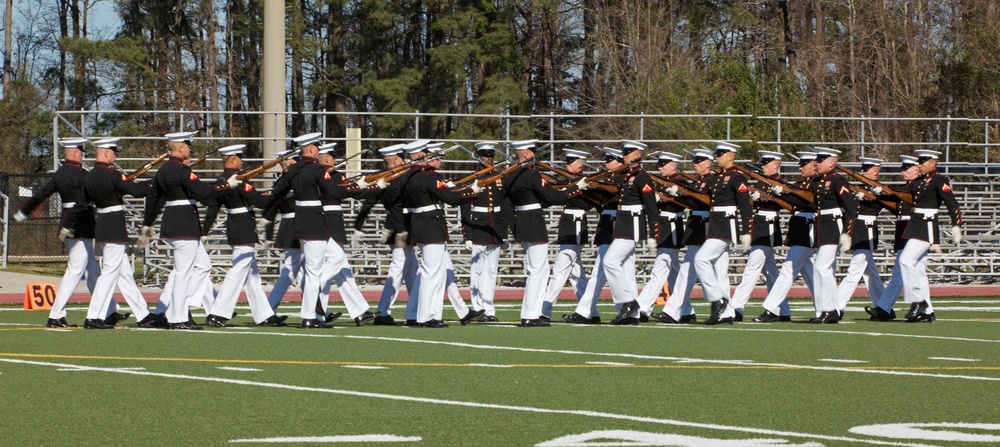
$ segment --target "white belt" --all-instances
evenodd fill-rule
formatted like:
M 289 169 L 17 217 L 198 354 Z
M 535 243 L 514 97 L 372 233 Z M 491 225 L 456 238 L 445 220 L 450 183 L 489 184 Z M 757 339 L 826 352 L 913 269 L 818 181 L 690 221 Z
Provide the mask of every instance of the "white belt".
M 164 206 L 177 206 L 194 205 L 196 204 L 195 200 L 188 199 L 184 200 L 177 200 L 167 201 Z
M 606 215 L 614 217 L 617 215 L 617 210 L 603 210 L 601 214 L 604 215 Z
M 637 213 L 642 211 L 642 205 L 620 205 L 619 207 L 619 211 L 623 211 L 633 213 Z
M 322 206 L 322 202 L 319 200 L 305 200 L 301 201 L 297 200 L 296 199 L 295 204 L 298 207 L 318 207 Z
M 691 216 L 694 216 L 699 217 L 703 219 L 707 219 L 710 215 L 709 211 L 699 210 L 692 210 L 691 212 Z
M 227 208 L 227 213 L 230 214 L 242 214 L 249 213 L 249 208 L 245 207 L 242 207 L 238 208 Z
M 563 210 L 563 214 L 570 215 L 576 217 L 580 217 L 585 216 L 586 212 L 585 210 L 568 208 Z
M 877 218 L 877 216 L 869 215 L 858 215 L 857 219 L 862 221 L 866 223 L 864 224 L 870 225 L 876 222 Z
M 665 217 L 671 219 L 675 219 L 679 218 L 683 216 L 683 212 L 677 212 L 661 211 L 659 215 L 661 217 Z
M 907 215 L 902 215 L 904 216 L 900 216 L 900 221 L 909 221 L 911 218 L 911 216 Z
M 280 215 L 281 218 L 284 219 L 290 219 L 295 218 L 295 213 L 293 212 L 291 213 L 285 213 Z
M 484 213 L 495 212 L 499 212 L 501 211 L 501 207 L 491 207 L 477 206 L 473 206 L 471 209 L 472 212 L 479 212 Z
M 715 206 L 711 208 L 712 213 L 713 212 L 728 213 L 736 213 L 738 209 L 736 206 Z
M 804 218 L 811 220 L 815 220 L 815 213 L 811 212 L 807 212 L 797 211 L 794 214 L 795 217 L 799 217 Z
M 835 217 L 839 217 L 843 215 L 843 210 L 840 208 L 831 208 L 829 209 L 823 209 L 819 210 L 819 214 L 822 215 L 832 215 Z
M 436 210 L 441 209 L 440 205 L 435 204 L 416 208 L 406 208 L 403 210 L 404 214 L 415 214 L 433 211 Z
M 325 205 L 322 207 L 324 211 L 342 211 L 342 209 L 341 205 Z
M 537 209 L 541 209 L 542 207 L 540 203 L 533 203 L 531 204 L 523 205 L 519 205 L 515 206 L 515 210 L 519 212 L 533 210 Z
M 73 202 L 69 202 L 67 203 L 63 203 L 62 206 L 63 209 L 70 209 L 75 207 L 77 203 Z
M 920 214 L 927 218 L 934 217 L 938 214 L 938 209 L 921 208 L 913 208 L 912 213 L 915 214 Z
M 102 208 L 98 208 L 97 211 L 98 214 L 105 214 L 115 212 L 124 211 L 124 207 L 121 205 L 116 205 L 114 206 L 106 207 Z
M 767 210 L 758 210 L 756 215 L 761 216 L 767 218 L 773 219 L 777 217 L 777 211 Z

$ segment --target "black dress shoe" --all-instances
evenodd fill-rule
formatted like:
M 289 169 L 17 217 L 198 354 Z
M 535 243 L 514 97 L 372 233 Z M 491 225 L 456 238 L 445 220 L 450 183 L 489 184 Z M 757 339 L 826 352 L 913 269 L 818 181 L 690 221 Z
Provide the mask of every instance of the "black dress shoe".
M 780 316 L 769 311 L 770 310 L 765 310 L 760 316 L 756 317 L 753 321 L 759 323 L 768 323 L 780 321 Z
M 725 310 L 729 300 L 724 298 L 711 304 L 711 310 L 710 315 L 703 324 L 708 325 L 729 324 L 733 323 L 733 317 L 721 318 L 721 315 Z
M 86 319 L 84 323 L 84 329 L 112 329 L 116 326 L 106 324 L 103 319 Z
M 740 322 L 744 321 L 744 313 L 739 311 L 735 311 L 735 315 L 733 319 L 733 321 Z
M 779 316 L 779 322 L 790 322 L 792 321 L 792 317 L 789 315 L 787 316 Z
M 118 322 L 126 320 L 131 314 L 129 311 L 124 314 L 115 312 L 111 314 L 111 315 L 104 319 L 105 324 L 115 326 Z
M 547 327 L 551 326 L 550 322 L 539 319 L 522 319 L 520 325 L 522 327 Z
M 891 312 L 887 312 L 883 309 L 877 306 L 866 306 L 865 311 L 871 316 L 869 320 L 876 321 L 890 321 L 896 318 L 896 316 L 893 309 Z
M 599 324 L 601 323 L 601 319 L 600 316 L 595 316 L 597 315 L 590 317 L 590 324 Z
M 66 317 L 63 317 L 59 319 L 59 321 L 64 327 L 75 328 L 79 326 L 75 324 L 69 324 L 65 318 Z
M 644 313 L 640 313 L 638 320 L 640 323 L 644 323 L 649 321 L 649 315 Z
M 183 322 L 181 323 L 169 323 L 169 329 L 174 330 L 203 330 L 203 327 L 199 325 L 194 325 L 189 322 Z
M 563 314 L 562 317 L 563 320 L 569 323 L 580 324 L 592 324 L 591 319 L 574 312 L 573 314 Z
M 164 314 L 153 314 L 154 319 L 150 326 L 154 328 L 169 329 L 170 324 Z
M 49 318 L 46 323 L 46 327 L 51 328 L 65 328 L 69 326 L 65 324 L 64 325 L 60 319 L 55 319 Z
M 679 323 L 688 324 L 695 323 L 699 320 L 697 320 L 697 315 L 695 314 L 692 314 L 688 315 L 684 315 L 680 317 Z
M 157 327 L 156 322 L 158 315 L 153 313 L 149 313 L 148 315 L 141 320 L 137 321 L 137 327 L 144 328 L 150 328 Z
M 914 318 L 919 314 L 924 312 L 928 308 L 928 303 L 925 301 L 920 301 L 922 302 L 912 304 L 909 310 L 905 316 L 905 320 L 909 321 Z
M 416 327 L 423 328 L 446 328 L 449 326 L 440 320 L 436 320 L 432 319 L 424 323 L 417 323 Z
M 932 312 L 928 314 L 926 313 L 918 313 L 914 318 L 905 320 L 906 323 L 933 323 L 936 319 L 936 315 Z
M 639 320 L 635 317 L 628 316 L 620 319 L 616 318 L 608 324 L 621 326 L 626 325 L 635 325 L 635 326 L 639 325 Z
M 539 316 L 539 320 L 547 322 L 550 322 L 551 320 L 551 316 L 541 315 Z
M 206 317 L 206 325 L 214 327 L 229 327 L 226 323 L 227 319 L 226 318 L 211 314 Z
M 500 320 L 495 316 L 492 315 L 488 315 L 483 317 L 484 318 L 483 322 L 490 323 L 498 323 Z
M 416 327 L 417 325 L 417 324 L 416 320 L 412 320 L 408 319 L 406 320 L 405 321 L 405 326 L 410 327 Z
M 300 325 L 301 328 L 309 329 L 320 328 L 332 328 L 333 326 L 325 322 L 318 319 L 303 319 Z
M 466 325 L 475 320 L 481 315 L 485 313 L 485 310 L 481 310 L 477 311 L 470 309 L 464 317 L 460 319 L 460 325 Z
M 824 311 L 819 316 L 810 320 L 810 323 L 815 324 L 835 324 L 839 322 L 840 318 L 837 311 Z
M 376 326 L 381 325 L 395 326 L 395 321 L 392 316 L 385 315 L 383 316 L 376 316 L 373 320 L 372 324 Z
M 375 314 L 369 311 L 367 311 L 362 314 L 354 319 L 357 326 L 362 326 L 369 323 L 375 318 Z
M 611 324 L 615 324 L 615 321 L 619 321 L 623 320 L 627 317 L 629 317 L 634 313 L 639 311 L 640 307 L 637 301 L 634 300 L 629 302 L 622 304 L 621 308 L 619 312 L 615 318 L 611 322 Z
M 327 312 L 324 317 L 324 321 L 327 323 L 333 322 L 334 321 L 341 317 L 344 314 L 341 312 Z M 322 313 L 318 314 L 321 315 Z
M 275 314 L 269 317 L 265 320 L 257 324 L 257 326 L 286 326 L 285 322 L 289 316 L 285 315 L 280 316 Z
M 671 324 L 678 324 L 682 323 L 678 321 L 665 312 L 655 312 L 650 314 L 650 317 L 662 323 Z

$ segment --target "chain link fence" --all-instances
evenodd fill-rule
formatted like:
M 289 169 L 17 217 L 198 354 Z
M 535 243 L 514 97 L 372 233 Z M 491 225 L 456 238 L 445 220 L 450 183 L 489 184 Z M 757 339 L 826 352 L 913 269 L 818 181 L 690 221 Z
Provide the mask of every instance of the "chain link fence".
M 35 192 L 52 179 L 52 173 L 26 174 L 0 174 L 0 191 L 8 197 L 10 221 L 7 222 L 7 249 L 8 261 L 13 263 L 66 262 L 67 256 L 65 245 L 57 239 L 61 213 L 61 201 L 58 194 L 54 194 L 44 201 L 29 214 L 29 219 L 23 222 L 14 222 L 12 217 L 31 197 Z

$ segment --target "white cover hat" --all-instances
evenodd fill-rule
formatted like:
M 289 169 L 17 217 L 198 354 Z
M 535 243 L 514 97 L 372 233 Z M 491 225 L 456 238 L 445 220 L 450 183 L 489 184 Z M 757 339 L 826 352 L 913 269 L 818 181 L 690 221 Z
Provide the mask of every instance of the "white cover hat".
M 168 141 L 175 142 L 184 142 L 190 140 L 193 135 L 197 134 L 197 131 L 187 131 L 185 132 L 177 132 L 165 134 L 164 136 Z
M 229 156 L 236 155 L 243 156 L 243 150 L 247 146 L 244 144 L 238 144 L 236 145 L 232 145 L 223 147 L 218 149 L 218 152 L 223 156 Z
M 404 150 L 405 144 L 396 144 L 388 146 L 378 149 L 379 154 L 383 157 L 401 154 Z

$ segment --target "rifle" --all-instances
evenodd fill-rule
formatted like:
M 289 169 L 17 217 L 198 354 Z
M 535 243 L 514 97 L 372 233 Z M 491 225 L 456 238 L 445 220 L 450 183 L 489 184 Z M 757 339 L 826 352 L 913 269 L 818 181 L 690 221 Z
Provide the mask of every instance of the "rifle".
M 362 176 L 365 182 L 372 184 L 383 178 L 387 182 L 400 176 L 404 173 L 409 170 L 412 165 L 416 163 L 429 162 L 442 157 L 448 153 L 462 146 L 454 145 L 446 150 L 432 154 L 426 157 L 415 159 L 411 159 L 399 165 L 390 168 L 386 168 L 367 175 L 361 174 L 349 178 L 350 181 L 355 181 Z
M 348 157 L 334 165 L 333 167 L 327 168 L 326 172 L 332 172 L 346 165 L 348 162 L 356 157 L 360 156 L 369 152 L 369 149 L 364 149 L 359 152 L 349 157 Z
M 131 174 L 127 176 L 128 180 L 132 181 L 141 176 L 148 171 L 159 164 L 166 160 L 170 156 L 170 152 L 168 151 L 152 161 L 148 163 Z
M 548 152 L 549 151 L 544 151 L 541 153 L 537 153 L 532 157 L 512 164 L 502 171 L 487 178 L 482 178 L 477 181 L 477 186 L 484 187 L 508 176 L 519 170 L 524 166 L 530 164 L 535 163 L 539 156 Z
M 793 212 L 794 206 L 790 203 L 778 197 L 776 197 L 763 190 L 749 184 L 748 186 L 751 192 L 755 192 L 759 193 L 761 200 L 771 202 L 776 204 L 787 211 Z
M 505 160 L 497 164 L 493 164 L 481 170 L 475 172 L 467 176 L 453 182 L 454 185 L 461 185 L 472 181 L 478 179 L 483 176 L 495 172 L 502 166 L 509 163 L 509 160 Z
M 542 168 L 550 171 L 565 178 L 570 180 L 574 180 L 578 179 L 583 175 L 579 174 L 575 174 L 565 170 L 549 164 L 545 162 L 540 161 L 536 164 Z
M 593 186 L 615 194 L 617 194 L 620 189 L 617 185 L 601 182 L 599 181 L 629 169 L 629 165 L 623 164 L 615 169 L 603 171 L 584 177 L 585 181 Z M 568 184 L 563 184 L 555 186 L 558 189 L 564 189 L 575 185 L 572 183 Z M 581 178 L 577 174 L 576 179 Z
M 891 200 L 881 199 L 870 191 L 854 185 L 849 185 L 849 186 L 853 192 L 862 194 L 865 200 L 877 203 L 884 208 L 894 212 L 898 212 L 899 203 Z
M 239 174 L 237 174 L 237 179 L 244 181 L 251 179 L 267 171 L 281 163 L 281 162 L 293 157 L 296 155 L 295 151 L 289 151 L 288 153 L 274 159 L 265 163 L 261 166 L 249 170 Z
M 658 200 L 666 203 L 670 203 L 684 208 L 691 208 L 689 205 L 679 202 L 675 199 L 659 191 L 655 191 L 655 193 L 658 198 Z
M 711 205 L 711 198 L 706 194 L 697 192 L 684 185 L 668 180 L 656 174 L 650 174 L 651 179 L 660 186 L 667 188 L 675 186 L 681 194 L 692 198 L 706 205 Z
M 207 153 L 202 157 L 189 165 L 189 168 L 193 168 L 206 161 L 209 156 L 213 155 L 218 152 L 219 149 L 213 149 Z
M 885 192 L 901 201 L 904 201 L 913 205 L 913 198 L 911 193 L 897 191 L 875 180 L 866 177 L 838 164 L 836 167 L 843 172 L 849 175 L 858 181 L 872 188 L 880 188 Z
M 752 171 L 741 165 L 734 164 L 733 167 L 738 171 L 759 182 L 772 186 L 777 186 L 781 188 L 784 193 L 794 195 L 807 202 L 812 203 L 814 200 L 814 196 L 812 192 L 807 190 L 790 185 L 781 181 L 769 178 L 757 172 Z M 752 167 L 754 165 L 748 165 Z

